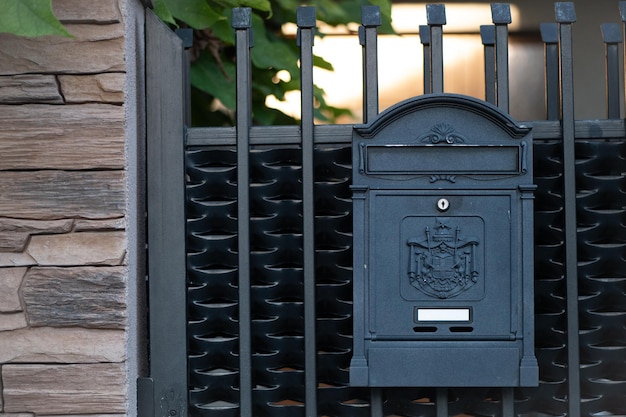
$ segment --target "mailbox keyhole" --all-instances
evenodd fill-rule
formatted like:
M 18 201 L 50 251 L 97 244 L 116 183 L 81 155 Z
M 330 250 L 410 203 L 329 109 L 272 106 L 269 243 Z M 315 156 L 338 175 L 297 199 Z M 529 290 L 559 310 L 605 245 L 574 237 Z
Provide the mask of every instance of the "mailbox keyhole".
M 438 210 L 443 212 L 448 210 L 450 206 L 450 205 L 449 201 L 445 198 L 442 198 L 438 200 L 437 205 Z

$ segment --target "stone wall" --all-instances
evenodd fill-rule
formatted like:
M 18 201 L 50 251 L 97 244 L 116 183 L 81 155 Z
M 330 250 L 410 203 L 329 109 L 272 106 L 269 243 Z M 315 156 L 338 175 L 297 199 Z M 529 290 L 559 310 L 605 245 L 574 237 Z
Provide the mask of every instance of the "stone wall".
M 60 415 L 122 415 L 127 413 L 128 403 L 127 342 L 128 243 L 127 216 L 127 143 L 124 88 L 126 74 L 124 0 L 53 0 L 53 8 L 75 38 L 49 37 L 28 39 L 0 33 L 0 416 Z

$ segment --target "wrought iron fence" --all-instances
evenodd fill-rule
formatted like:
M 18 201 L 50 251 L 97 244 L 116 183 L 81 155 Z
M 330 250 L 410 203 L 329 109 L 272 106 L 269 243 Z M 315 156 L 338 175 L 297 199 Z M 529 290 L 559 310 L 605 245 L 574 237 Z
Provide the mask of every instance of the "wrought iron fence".
M 235 128 L 185 128 L 185 69 L 183 46 L 148 16 L 148 67 L 170 69 L 148 77 L 148 195 L 151 376 L 140 381 L 141 415 L 238 416 L 573 416 L 626 415 L 626 129 L 620 114 L 619 44 L 624 40 L 619 25 L 603 25 L 607 74 L 607 118 L 602 120 L 575 120 L 572 56 L 572 25 L 576 19 L 573 3 L 555 3 L 556 23 L 541 25 L 541 35 L 545 46 L 546 120 L 532 121 L 535 151 L 535 305 L 536 353 L 540 370 L 539 388 L 353 388 L 347 384 L 352 345 L 352 228 L 350 190 L 352 125 L 314 125 L 312 48 L 315 28 L 315 9 L 306 6 L 298 10 L 298 41 L 301 49 L 302 119 L 300 126 L 252 127 L 250 103 L 250 10 L 234 9 L 233 21 L 237 42 L 237 124 Z M 492 5 L 493 25 L 481 28 L 485 60 L 485 100 L 509 111 L 508 41 L 509 7 L 503 4 Z M 365 7 L 359 37 L 363 49 L 364 119 L 371 120 L 378 114 L 377 27 L 380 23 L 377 7 Z M 443 29 L 445 10 L 442 5 L 428 5 L 428 25 L 420 28 L 424 50 L 424 92 L 443 93 Z M 626 2 L 619 2 L 622 20 L 626 23 Z M 164 43 L 173 50 L 164 55 Z

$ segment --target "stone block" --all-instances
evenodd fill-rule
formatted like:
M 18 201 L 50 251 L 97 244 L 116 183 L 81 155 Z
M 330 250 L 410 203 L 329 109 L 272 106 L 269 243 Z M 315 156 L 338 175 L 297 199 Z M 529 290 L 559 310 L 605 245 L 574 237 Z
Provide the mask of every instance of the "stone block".
M 19 296 L 19 290 L 24 276 L 28 268 L 20 267 L 14 268 L 0 268 L 0 312 L 3 313 L 22 311 L 22 308 Z
M 38 327 L 36 328 L 26 328 L 2 333 L 0 340 L 0 363 L 87 363 L 110 362 L 123 362 L 125 358 L 125 333 L 121 330 L 108 330 L 98 329 Z
M 58 19 L 65 23 L 96 23 L 100 24 L 109 23 L 116 23 L 121 21 L 121 14 L 116 0 L 93 0 L 89 1 L 79 0 L 53 0 L 52 3 L 53 10 Z
M 47 221 L 43 221 L 22 219 L 0 218 L 0 251 L 6 251 L 19 252 L 23 251 L 31 234 L 52 233 L 66 233 L 72 230 L 73 220 L 69 219 Z
M 28 233 L 14 232 L 3 232 L 0 236 L 0 251 L 22 252 L 24 249 L 27 241 L 30 236 Z
M 0 104 L 44 103 L 63 103 L 63 98 L 59 91 L 58 83 L 53 75 L 47 75 L 25 74 L 26 75 L 4 76 L 0 76 Z
M 94 220 L 77 219 L 75 222 L 74 227 L 74 231 L 83 231 L 106 230 L 124 230 L 126 227 L 126 220 L 123 218 L 116 219 Z
M 85 75 L 61 75 L 58 77 L 62 92 L 66 102 L 72 103 L 99 102 L 121 104 L 124 102 L 124 95 L 123 91 L 125 76 L 123 73 L 105 73 L 107 74 Z
M 124 329 L 126 321 L 125 284 L 125 268 L 119 267 L 41 268 L 35 267 L 29 270 L 24 279 L 21 290 L 29 325 L 34 326 L 71 327 Z
M 46 417 L 129 417 L 125 414 L 74 414 L 70 415 L 52 415 Z M 4 417 L 4 415 L 0 413 L 0 417 Z
M 23 312 L 18 312 L 16 313 L 0 313 L 0 332 L 3 332 L 12 330 L 25 328 L 27 325 L 25 316 Z
M 74 414 L 70 415 L 62 415 L 64 416 L 58 415 L 53 415 L 47 417 L 127 417 L 127 415 L 125 414 Z M 3 414 L 0 414 L 0 417 L 4 417 Z
M 25 253 L 4 252 L 0 252 L 0 267 L 9 267 L 30 266 L 36 264 L 35 260 L 29 255 Z
M 70 170 L 89 169 L 124 169 L 125 140 L 124 125 L 124 110 L 121 106 L 94 103 L 90 104 L 57 106 L 37 104 L 16 106 L 5 106 L 0 113 L 0 152 L 3 156 L 0 162 L 0 170 L 49 169 L 66 169 Z
M 66 25 L 67 29 L 75 37 L 46 36 L 34 38 L 21 37 L 3 33 L 0 36 L 0 75 L 12 75 L 33 73 L 50 74 L 62 73 L 81 74 L 109 72 L 125 72 L 124 55 L 124 28 L 122 23 L 106 25 Z M 85 7 L 92 2 L 86 2 Z
M 77 218 L 98 219 L 123 218 L 125 210 L 125 199 L 126 187 L 123 171 L 63 171 L 46 170 L 29 172 L 9 171 L 0 172 L 0 216 L 33 219 L 58 219 Z
M 40 266 L 65 266 L 88 265 L 121 265 L 126 249 L 125 233 L 118 231 L 113 232 L 86 232 L 52 235 L 37 235 L 32 237 L 26 251 Z
M 41 415 L 98 414 L 124 413 L 126 405 L 126 377 L 123 364 L 113 363 L 101 364 L 49 365 L 36 364 L 28 365 L 2 365 L 2 377 L 4 388 L 4 412 L 22 412 L 26 410 Z

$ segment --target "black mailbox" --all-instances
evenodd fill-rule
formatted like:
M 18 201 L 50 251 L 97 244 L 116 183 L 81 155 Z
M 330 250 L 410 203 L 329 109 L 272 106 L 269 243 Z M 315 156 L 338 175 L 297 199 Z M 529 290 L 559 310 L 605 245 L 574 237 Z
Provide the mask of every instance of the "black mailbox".
M 353 128 L 354 297 L 354 346 L 350 369 L 350 384 L 354 386 L 491 386 L 495 387 L 534 386 L 538 384 L 538 368 L 534 351 L 533 295 L 533 207 L 532 142 L 531 129 L 520 124 L 494 106 L 470 97 L 448 94 L 432 94 L 407 100 L 387 110 L 370 123 Z

